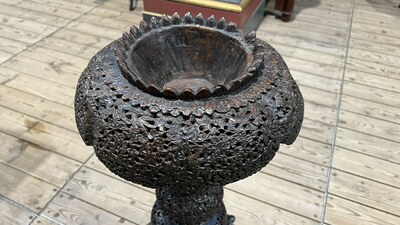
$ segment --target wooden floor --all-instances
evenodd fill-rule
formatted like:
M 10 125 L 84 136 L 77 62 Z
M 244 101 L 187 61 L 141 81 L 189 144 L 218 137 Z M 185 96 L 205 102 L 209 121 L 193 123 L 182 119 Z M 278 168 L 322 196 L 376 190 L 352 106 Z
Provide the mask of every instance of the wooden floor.
M 400 224 L 400 17 L 399 0 L 297 0 L 294 22 L 284 23 L 270 16 L 265 19 L 258 31 L 258 37 L 268 42 L 282 54 L 299 86 L 305 99 L 305 119 L 301 133 L 293 146 L 283 146 L 271 164 L 254 176 L 226 187 L 224 197 L 228 211 L 236 216 L 236 225 L 299 224 Z M 133 12 L 127 12 L 129 0 L 0 0 L 0 224 L 88 224 L 147 224 L 155 197 L 152 190 L 128 183 L 114 176 L 96 159 L 91 148 L 84 146 L 75 126 L 73 106 L 74 89 L 78 78 L 91 56 L 107 44 L 118 37 L 133 24 L 138 24 L 141 18 L 142 4 Z

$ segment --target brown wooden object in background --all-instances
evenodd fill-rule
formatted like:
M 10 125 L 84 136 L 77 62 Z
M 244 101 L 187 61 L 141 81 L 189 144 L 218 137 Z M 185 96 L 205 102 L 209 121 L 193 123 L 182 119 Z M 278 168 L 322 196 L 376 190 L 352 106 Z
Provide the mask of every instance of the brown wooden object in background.
M 295 0 L 276 0 L 275 5 L 275 9 L 278 10 L 282 12 L 281 20 L 285 22 L 286 22 L 290 21 L 292 12 L 294 7 Z

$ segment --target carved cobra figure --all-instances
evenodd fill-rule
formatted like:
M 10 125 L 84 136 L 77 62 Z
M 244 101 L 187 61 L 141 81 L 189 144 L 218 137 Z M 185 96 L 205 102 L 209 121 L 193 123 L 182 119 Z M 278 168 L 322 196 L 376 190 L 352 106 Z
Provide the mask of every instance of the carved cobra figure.
M 130 31 L 98 52 L 91 60 L 79 80 L 75 100 L 76 120 L 80 134 L 87 145 L 92 145 L 99 160 L 114 173 L 127 180 L 156 190 L 157 199 L 152 212 L 151 225 L 225 225 L 233 223 L 234 217 L 227 215 L 222 199 L 224 185 L 243 179 L 255 173 L 268 164 L 279 148 L 280 143 L 292 144 L 299 133 L 303 118 L 303 100 L 299 89 L 280 55 L 269 45 L 257 38 L 254 31 L 245 35 L 239 31 L 234 23 L 226 23 L 225 18 L 217 21 L 213 16 L 205 20 L 201 14 L 194 18 L 188 13 L 182 18 L 175 14 L 171 17 L 164 16 L 159 20 L 152 18 L 151 23 L 141 22 L 139 28 L 132 26 Z

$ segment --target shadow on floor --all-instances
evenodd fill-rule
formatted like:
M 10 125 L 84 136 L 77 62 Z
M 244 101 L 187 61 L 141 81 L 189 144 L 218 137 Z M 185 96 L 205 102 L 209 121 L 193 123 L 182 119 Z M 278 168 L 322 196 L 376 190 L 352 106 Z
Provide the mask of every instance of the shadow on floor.
M 390 15 L 391 16 L 395 16 L 399 17 L 400 15 L 400 1 L 396 0 L 365 0 L 369 5 L 369 6 L 373 7 L 376 11 L 377 12 L 384 14 Z
M 296 20 L 295 19 L 299 13 L 300 14 L 304 9 L 311 8 L 315 8 L 319 6 L 321 0 L 299 0 L 295 2 L 295 5 L 292 16 L 292 20 Z
M 320 1 L 322 0 L 296 0 L 290 21 L 291 21 L 295 20 L 296 16 L 301 13 L 301 11 L 307 8 L 314 8 L 320 5 Z M 274 8 L 275 4 L 275 0 L 269 0 L 271 1 L 267 1 L 266 11 L 265 12 L 265 16 L 273 15 L 274 16 L 278 19 L 280 19 L 281 15 L 281 12 L 275 10 Z

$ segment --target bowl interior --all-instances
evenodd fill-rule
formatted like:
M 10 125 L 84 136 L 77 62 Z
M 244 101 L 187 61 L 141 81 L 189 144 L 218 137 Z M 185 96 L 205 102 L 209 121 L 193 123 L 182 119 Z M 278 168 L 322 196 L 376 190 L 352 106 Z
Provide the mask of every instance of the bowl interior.
M 192 26 L 176 26 L 150 33 L 136 42 L 129 56 L 128 66 L 134 71 L 144 83 L 155 86 L 160 90 L 171 88 L 180 92 L 188 88 L 195 91 L 201 88 L 206 88 L 211 89 L 216 86 L 226 84 L 244 74 L 251 55 L 238 40 L 223 33 L 223 32 L 202 27 Z

